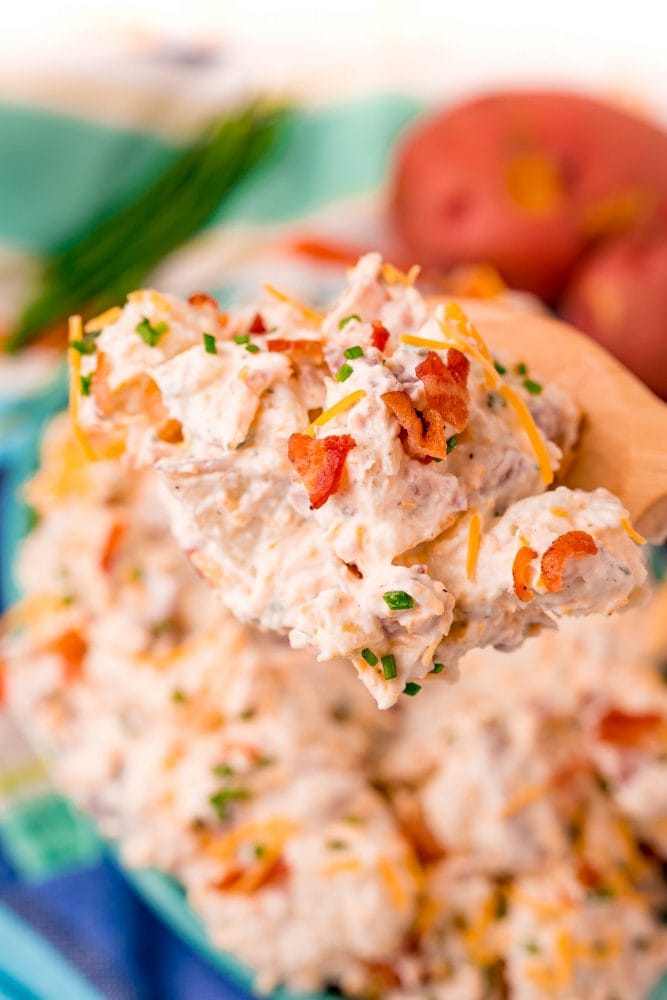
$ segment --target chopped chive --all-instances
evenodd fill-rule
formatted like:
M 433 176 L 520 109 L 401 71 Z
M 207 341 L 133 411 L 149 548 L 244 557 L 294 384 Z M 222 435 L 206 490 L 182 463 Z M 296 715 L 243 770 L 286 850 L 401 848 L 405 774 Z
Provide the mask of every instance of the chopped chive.
M 357 314 L 351 314 L 339 320 L 338 327 L 341 331 L 350 321 L 355 320 L 361 323 L 361 317 Z
M 432 674 L 437 674 L 441 673 L 444 669 L 444 664 L 442 663 L 435 663 L 431 671 L 429 672 Z
M 254 354 L 254 353 L 258 353 L 260 349 L 257 345 L 249 343 L 250 344 L 247 344 L 245 348 L 247 352 Z
M 345 382 L 353 373 L 352 367 L 348 364 L 343 364 L 335 374 L 335 379 L 339 382 Z
M 403 693 L 411 697 L 416 695 L 422 688 L 418 683 L 412 682 L 407 682 L 403 690 Z
M 217 354 L 217 346 L 216 341 L 214 336 L 208 333 L 203 333 L 203 340 L 204 346 L 206 353 L 213 354 Z
M 361 654 L 362 658 L 371 666 L 375 666 L 378 662 L 378 658 L 371 649 L 366 647 L 367 648 L 362 649 Z
M 498 374 L 502 375 L 506 374 L 507 368 L 495 359 L 494 362 L 494 367 Z
M 528 368 L 525 362 L 520 362 L 516 364 L 515 369 L 516 373 L 520 375 L 528 375 Z
M 588 895 L 592 898 L 603 899 L 613 898 L 615 895 L 615 891 L 613 887 L 607 884 L 603 884 L 592 888 L 588 891 Z
M 348 846 L 346 842 L 339 839 L 332 839 L 327 844 L 328 849 L 333 850 L 346 850 Z
M 446 444 L 446 454 L 448 454 L 456 447 L 458 443 L 458 439 L 457 435 L 453 435 L 447 439 Z
M 155 347 L 164 334 L 167 333 L 169 328 L 167 322 L 161 321 L 154 325 L 150 323 L 148 319 L 144 317 L 135 327 L 135 331 L 148 346 Z
M 178 703 L 184 703 L 187 699 L 186 695 L 179 689 L 173 689 L 171 696 L 173 702 Z
M 400 610 L 413 608 L 415 603 L 413 597 L 404 591 L 390 591 L 383 594 L 383 599 L 387 605 L 392 610 Z
M 538 943 L 535 941 L 531 940 L 524 943 L 524 948 L 528 953 L 535 954 L 539 953 L 540 949 Z
M 235 343 L 241 345 L 249 343 L 249 334 L 240 334 L 232 336 Z
M 229 764 L 223 763 L 222 764 L 216 765 L 211 769 L 213 774 L 220 777 L 231 777 L 234 773 L 234 769 Z
M 255 856 L 258 860 L 264 857 L 267 849 L 266 846 L 260 843 L 254 844 L 253 852 Z
M 229 806 L 230 802 L 244 800 L 249 797 L 249 793 L 246 789 L 240 788 L 230 788 L 221 790 L 210 797 L 209 801 L 220 820 L 226 820 L 229 815 Z
M 524 379 L 523 384 L 524 388 L 530 393 L 534 395 L 539 395 L 542 391 L 543 388 L 541 384 L 531 379 Z
M 91 392 L 91 388 L 93 376 L 93 372 L 89 374 L 84 376 L 80 376 L 80 386 L 81 392 L 83 396 L 89 396 Z
M 74 350 L 83 355 L 89 355 L 95 353 L 96 349 L 95 338 L 84 336 L 84 339 L 71 341 L 69 345 Z
M 393 679 L 397 676 L 397 673 L 394 656 L 392 654 L 388 654 L 381 657 L 384 678 L 388 680 Z
M 357 345 L 344 350 L 344 356 L 350 360 L 362 357 L 364 353 L 362 347 Z

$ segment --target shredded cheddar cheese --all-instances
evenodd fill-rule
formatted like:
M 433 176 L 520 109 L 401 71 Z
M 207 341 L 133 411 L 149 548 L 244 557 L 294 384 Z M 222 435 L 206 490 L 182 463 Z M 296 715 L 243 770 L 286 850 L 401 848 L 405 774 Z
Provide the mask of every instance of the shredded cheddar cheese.
M 478 558 L 481 539 L 481 519 L 479 514 L 476 512 L 472 514 L 470 522 L 466 566 L 466 573 L 469 581 L 474 581 Z
M 330 862 L 319 869 L 319 874 L 328 877 L 351 872 L 361 869 L 361 863 L 358 859 L 352 858 Z
M 397 872 L 396 868 L 388 858 L 384 857 L 380 857 L 377 864 L 379 874 L 386 886 L 389 896 L 394 907 L 398 910 L 405 910 L 409 905 L 410 900 L 405 888 Z
M 467 341 L 458 331 L 454 330 L 445 323 L 438 321 L 441 330 L 444 336 L 449 338 L 449 342 L 445 343 L 448 348 L 454 348 L 462 352 L 471 356 L 483 369 L 487 388 L 493 389 L 497 387 L 500 380 L 491 360 L 488 359 L 481 350 Z
M 629 536 L 632 539 L 639 544 L 642 545 L 646 544 L 646 539 L 635 530 L 628 517 L 622 517 L 620 524 Z
M 381 268 L 381 272 L 384 279 L 388 285 L 393 285 L 400 284 L 409 287 L 414 285 L 421 271 L 421 267 L 416 264 L 411 267 L 408 272 L 403 272 L 387 261 Z
M 89 333 L 96 332 L 118 320 L 122 314 L 122 310 L 119 307 L 115 306 L 104 311 L 88 321 L 84 327 L 84 332 Z
M 323 315 L 304 304 L 297 299 L 282 292 L 272 285 L 267 283 L 263 287 L 267 293 L 277 300 L 291 305 L 300 311 L 307 320 L 315 324 L 320 324 L 323 319 Z
M 472 337 L 475 341 L 479 349 L 490 365 L 493 365 L 493 359 L 485 341 L 474 324 L 472 324 L 460 306 L 456 303 L 450 303 L 446 306 L 445 315 L 447 319 L 457 323 L 462 334 Z
M 550 508 L 550 513 L 554 516 L 562 518 L 568 518 L 569 514 L 567 510 L 563 508 L 554 506 Z
M 539 431 L 527 406 L 511 386 L 503 385 L 499 390 L 504 399 L 512 406 L 530 441 L 535 453 L 540 470 L 541 479 L 545 485 L 549 485 L 553 482 L 554 474 L 546 445 Z
M 508 799 L 501 811 L 501 817 L 504 821 L 522 810 L 527 806 L 543 798 L 548 794 L 549 790 L 548 786 L 541 784 L 527 786 L 520 790 Z
M 360 389 L 355 391 L 344 397 L 325 411 L 311 423 L 304 433 L 314 438 L 315 428 L 323 426 L 338 415 L 344 412 L 351 407 L 366 395 L 365 391 Z

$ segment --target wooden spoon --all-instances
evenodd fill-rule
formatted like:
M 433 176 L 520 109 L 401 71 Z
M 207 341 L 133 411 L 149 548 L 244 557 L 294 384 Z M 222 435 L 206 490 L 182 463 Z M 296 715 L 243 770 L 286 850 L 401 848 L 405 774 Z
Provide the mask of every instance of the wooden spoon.
M 510 361 L 524 361 L 535 376 L 558 384 L 570 392 L 584 413 L 584 424 L 574 459 L 565 479 L 567 486 L 589 489 L 604 486 L 617 496 L 628 510 L 635 528 L 650 541 L 658 543 L 667 539 L 667 406 L 619 362 L 597 343 L 570 326 L 540 313 L 521 310 L 502 300 L 476 300 L 456 299 L 492 350 Z M 431 306 L 452 299 L 430 299 Z

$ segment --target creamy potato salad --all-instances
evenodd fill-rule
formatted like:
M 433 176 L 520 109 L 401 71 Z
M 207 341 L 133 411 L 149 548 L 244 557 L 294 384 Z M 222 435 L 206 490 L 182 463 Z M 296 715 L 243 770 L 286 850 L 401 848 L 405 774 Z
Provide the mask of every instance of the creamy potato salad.
M 410 279 L 371 253 L 359 261 L 336 305 L 323 315 L 269 287 L 262 303 L 224 315 L 208 296 L 196 295 L 187 302 L 146 290 L 131 294 L 127 304 L 88 324 L 88 333 L 73 327 L 74 411 L 77 430 L 91 456 L 123 450 L 129 466 L 156 465 L 166 489 L 171 526 L 181 546 L 237 619 L 288 635 L 293 647 L 314 649 L 321 660 L 349 657 L 381 708 L 387 708 L 434 670 L 453 674 L 462 653 L 485 644 L 507 649 L 563 615 L 613 612 L 633 599 L 646 576 L 636 536 L 619 501 L 602 489 L 589 493 L 552 486 L 576 443 L 580 414 L 557 386 L 546 385 L 518 359 L 493 358 L 470 315 L 453 302 L 430 313 Z
M 180 879 L 214 942 L 255 970 L 260 991 L 283 983 L 297 991 L 336 987 L 349 996 L 395 1000 L 540 1000 L 544 997 L 642 1000 L 667 964 L 667 939 L 659 915 L 667 900 L 659 862 L 667 856 L 667 690 L 658 670 L 666 651 L 665 595 L 610 622 L 596 618 L 568 622 L 506 656 L 487 649 L 471 653 L 461 683 L 449 686 L 438 672 L 423 680 L 429 696 L 408 697 L 384 715 L 341 661 L 321 666 L 309 656 L 227 617 L 170 536 L 158 479 L 151 470 L 129 470 L 116 458 L 91 463 L 63 420 L 47 435 L 42 468 L 28 492 L 41 520 L 22 550 L 20 574 L 25 596 L 5 622 L 1 651 L 10 706 L 49 761 L 56 783 L 118 843 L 126 865 L 158 867 Z

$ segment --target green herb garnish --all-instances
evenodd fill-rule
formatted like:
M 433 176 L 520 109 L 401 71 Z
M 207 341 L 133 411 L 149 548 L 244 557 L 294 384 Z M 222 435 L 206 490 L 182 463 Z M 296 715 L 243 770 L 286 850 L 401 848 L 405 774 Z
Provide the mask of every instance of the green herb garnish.
M 230 803 L 234 801 L 240 801 L 249 798 L 249 793 L 246 789 L 240 788 L 227 788 L 217 792 L 210 797 L 209 802 L 214 809 L 219 819 L 222 821 L 228 819 Z
M 95 338 L 84 335 L 83 339 L 71 341 L 68 346 L 83 355 L 92 355 L 96 350 Z
M 539 953 L 540 949 L 538 943 L 535 941 L 531 940 L 524 943 L 524 948 L 527 952 L 531 954 L 535 954 Z
M 494 367 L 498 374 L 502 375 L 506 374 L 507 368 L 498 361 L 494 359 Z
M 183 691 L 179 689 L 174 689 L 171 694 L 172 701 L 175 703 L 183 703 L 187 701 L 187 698 Z
M 154 325 L 150 323 L 148 319 L 144 317 L 135 327 L 135 331 L 148 346 L 152 347 L 156 347 L 163 335 L 167 332 L 169 328 L 167 322 L 161 321 Z
M 525 362 L 520 362 L 516 364 L 515 369 L 516 373 L 523 376 L 528 374 L 528 368 Z
M 206 353 L 213 354 L 217 354 L 217 346 L 215 337 L 212 335 L 204 332 L 203 336 L 203 340 L 204 346 Z
M 375 666 L 378 662 L 378 658 L 373 652 L 370 648 L 367 647 L 361 650 L 361 655 L 365 662 L 371 666 Z
M 341 331 L 350 321 L 355 320 L 361 323 L 361 317 L 357 314 L 351 314 L 339 320 L 338 327 Z
M 447 456 L 458 444 L 458 439 L 457 435 L 453 435 L 447 439 L 446 444 L 446 452 Z
M 387 605 L 392 610 L 401 610 L 413 608 L 415 603 L 413 597 L 404 591 L 390 591 L 383 594 L 383 599 Z
M 253 851 L 255 858 L 259 859 L 263 858 L 266 854 L 266 846 L 260 843 L 254 845 Z
M 348 348 L 344 352 L 344 356 L 350 360 L 362 357 L 364 353 L 362 347 L 358 345 Z
M 403 690 L 403 693 L 411 697 L 416 695 L 422 688 L 418 683 L 412 682 L 407 682 Z
M 253 354 L 258 353 L 260 349 L 257 345 L 250 343 L 246 345 L 246 351 Z
M 243 345 L 248 344 L 250 339 L 249 334 L 238 334 L 233 336 L 234 342 L 239 345 Z
M 252 102 L 229 112 L 211 124 L 199 138 L 185 148 L 168 153 L 169 162 L 156 179 L 148 181 L 138 195 L 132 196 L 118 209 L 106 203 L 103 215 L 88 223 L 86 229 L 55 250 L 45 264 L 36 298 L 27 306 L 6 346 L 10 352 L 21 348 L 43 330 L 82 310 L 88 315 L 96 315 L 119 302 L 133 289 L 139 287 L 160 261 L 203 227 L 228 196 L 276 142 L 286 118 L 286 111 Z
M 432 674 L 438 674 L 442 672 L 445 668 L 443 663 L 435 663 L 431 671 L 429 672 Z
M 395 663 L 395 659 L 392 654 L 388 654 L 381 657 L 381 661 L 382 665 L 384 678 L 388 680 L 394 679 L 397 675 L 397 671 Z
M 353 368 L 348 364 L 343 364 L 338 370 L 335 374 L 335 379 L 339 382 L 345 382 L 353 373 Z
M 229 764 L 223 763 L 218 765 L 213 766 L 211 770 L 214 775 L 221 777 L 230 777 L 234 775 L 234 769 Z
M 89 396 L 91 392 L 91 389 L 93 377 L 93 373 L 84 376 L 80 376 L 80 384 L 81 394 L 84 396 Z
M 533 395 L 537 395 L 541 394 L 543 388 L 541 384 L 531 379 L 526 379 L 523 381 L 523 385 L 526 390 Z

